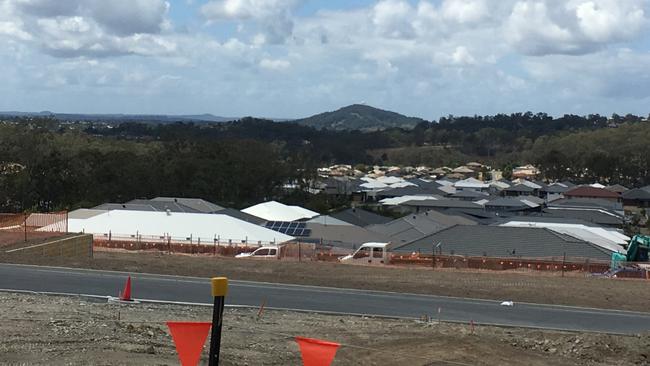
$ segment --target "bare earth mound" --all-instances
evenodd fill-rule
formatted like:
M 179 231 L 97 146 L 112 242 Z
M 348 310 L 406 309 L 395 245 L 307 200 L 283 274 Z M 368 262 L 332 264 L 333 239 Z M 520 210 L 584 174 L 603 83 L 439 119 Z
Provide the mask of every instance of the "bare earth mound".
M 223 365 L 300 365 L 300 353 L 292 337 L 299 335 L 330 340 L 343 343 L 333 365 L 548 365 L 618 365 L 647 364 L 649 335 L 631 337 L 529 330 L 512 328 L 478 327 L 472 332 L 470 326 L 383 319 L 303 314 L 280 311 L 265 311 L 259 320 L 255 309 L 226 309 L 222 350 Z M 210 321 L 212 310 L 208 307 L 196 307 L 146 304 L 125 306 L 72 297 L 38 296 L 0 293 L 0 306 L 3 310 L 0 325 L 0 364 L 45 365 L 178 365 L 173 343 L 164 322 L 170 320 Z

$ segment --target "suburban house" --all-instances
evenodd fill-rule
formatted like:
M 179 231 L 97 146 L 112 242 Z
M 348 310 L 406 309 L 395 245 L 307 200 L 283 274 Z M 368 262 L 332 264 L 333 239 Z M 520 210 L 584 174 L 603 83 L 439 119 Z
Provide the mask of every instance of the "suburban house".
M 393 248 L 395 253 L 415 253 L 432 254 L 435 250 L 435 254 L 481 257 L 503 257 L 549 259 L 560 260 L 564 257 L 585 259 L 610 260 L 613 251 L 575 237 L 558 233 L 548 228 L 524 227 L 490 226 L 484 225 L 472 226 L 456 225 Z
M 646 211 L 646 215 L 650 214 L 648 211 L 650 211 L 650 186 L 646 186 L 641 188 L 632 189 L 622 193 L 623 205 L 625 211 L 639 213 L 640 213 L 642 209 Z
M 563 193 L 564 197 L 570 200 L 575 199 L 580 199 L 584 201 L 589 200 L 603 200 L 612 202 L 617 204 L 616 207 L 618 209 L 622 209 L 622 198 L 620 194 L 615 192 L 610 191 L 606 189 L 589 186 L 578 186 L 567 191 Z

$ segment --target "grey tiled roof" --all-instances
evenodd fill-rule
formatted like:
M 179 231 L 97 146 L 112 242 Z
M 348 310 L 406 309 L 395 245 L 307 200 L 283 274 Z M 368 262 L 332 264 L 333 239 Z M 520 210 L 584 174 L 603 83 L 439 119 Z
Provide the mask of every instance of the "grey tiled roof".
M 605 260 L 610 259 L 611 253 L 604 249 L 570 236 L 558 234 L 545 228 L 532 228 L 489 226 L 454 226 L 392 249 L 397 252 L 410 252 L 432 253 L 433 246 L 441 242 L 439 249 L 442 253 L 447 255 L 451 254 L 473 256 L 506 257 L 541 258 L 546 258 L 550 257 L 561 258 L 566 251 L 567 257 L 575 257 Z
M 483 208 L 480 205 L 470 201 L 456 200 L 448 200 L 422 200 L 408 201 L 401 204 L 401 205 L 406 206 L 420 207 L 445 208 Z
M 646 201 L 650 200 L 650 190 L 648 190 L 641 188 L 636 188 L 638 189 L 633 189 L 622 193 L 622 196 L 624 200 L 635 200 Z
M 601 225 L 616 226 L 622 225 L 624 219 L 619 216 L 614 216 L 610 213 L 603 212 L 596 209 L 556 209 L 548 208 L 543 210 L 543 215 L 547 217 L 568 218 L 581 220 Z
M 533 188 L 523 184 L 517 184 L 515 185 L 504 189 L 504 191 L 511 192 L 527 192 L 527 193 L 536 191 Z
M 368 227 L 369 230 L 388 236 L 395 243 L 405 243 L 420 238 L 424 236 L 451 226 L 460 224 L 465 225 L 475 225 L 475 222 L 463 217 L 447 215 L 433 211 L 427 212 L 403 217 L 382 225 L 373 225 Z
M 446 193 L 437 188 L 433 187 L 428 187 L 409 186 L 405 187 L 393 188 L 381 191 L 376 194 L 377 197 L 395 197 L 411 195 L 445 195 Z
M 325 225 L 317 223 L 313 223 L 307 222 L 306 227 L 311 230 L 308 238 L 302 237 L 298 239 L 310 242 L 321 242 L 326 245 L 328 245 L 345 248 L 357 248 L 362 244 L 368 242 L 388 242 L 389 238 L 386 236 L 355 225 Z
M 485 207 L 501 208 L 516 209 L 528 209 L 532 208 L 520 200 L 522 199 L 515 198 L 504 197 L 500 198 L 497 198 L 490 201 L 485 204 Z
M 225 208 L 205 200 L 197 198 L 191 198 L 169 197 L 157 197 L 149 201 L 168 202 L 172 202 L 177 203 L 190 208 L 197 211 L 205 213 L 214 213 L 224 209 Z
M 172 197 L 158 197 L 154 199 L 135 199 L 123 204 L 119 203 L 107 203 L 94 207 L 94 209 L 103 210 L 122 210 L 145 211 L 156 211 L 163 212 L 168 210 L 172 212 L 199 213 L 217 213 L 225 208 L 201 199 L 174 198 Z
M 387 223 L 393 220 L 392 218 L 379 215 L 373 212 L 358 208 L 351 208 L 340 212 L 332 214 L 330 216 L 349 223 L 355 225 L 363 227 L 370 225 Z

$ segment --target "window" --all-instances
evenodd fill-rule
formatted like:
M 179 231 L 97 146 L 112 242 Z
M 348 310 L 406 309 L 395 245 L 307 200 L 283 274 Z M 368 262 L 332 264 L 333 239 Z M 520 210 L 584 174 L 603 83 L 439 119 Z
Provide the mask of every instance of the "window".
M 256 256 L 264 256 L 269 255 L 269 249 L 259 249 L 253 254 Z
M 373 248 L 364 247 L 362 248 L 361 248 L 354 254 L 354 258 L 356 259 L 361 258 L 365 258 L 370 257 L 370 250 Z
M 269 251 L 269 255 L 275 256 L 277 252 L 276 253 L 276 249 L 270 249 Z
M 381 248 L 373 248 L 373 258 L 383 258 L 383 249 Z

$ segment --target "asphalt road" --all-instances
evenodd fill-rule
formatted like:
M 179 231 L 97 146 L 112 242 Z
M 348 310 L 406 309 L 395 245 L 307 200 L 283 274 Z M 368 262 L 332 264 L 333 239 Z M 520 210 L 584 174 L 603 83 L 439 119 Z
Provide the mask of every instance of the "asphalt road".
M 347 289 L 240 281 L 230 281 L 226 305 L 260 306 L 264 301 L 266 308 L 280 308 L 326 312 L 334 312 L 396 317 L 417 318 L 426 315 L 446 321 L 468 322 L 473 321 L 478 324 L 487 324 L 552 329 L 630 334 L 650 331 L 650 313 L 643 313 L 537 304 L 516 303 L 511 307 L 499 305 L 505 299 L 494 301 Z M 118 272 L 31 266 L 0 264 L 0 289 L 107 296 L 116 296 L 123 287 L 128 274 Z M 139 299 L 212 304 L 209 279 L 186 277 L 143 274 L 132 274 L 132 297 Z

